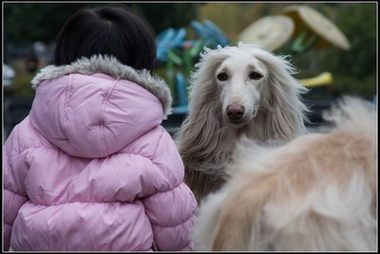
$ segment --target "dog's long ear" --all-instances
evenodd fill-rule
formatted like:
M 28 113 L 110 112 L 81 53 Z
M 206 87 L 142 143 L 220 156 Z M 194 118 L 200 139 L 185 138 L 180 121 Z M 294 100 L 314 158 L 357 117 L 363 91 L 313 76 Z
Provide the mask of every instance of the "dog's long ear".
M 221 117 L 220 109 L 221 105 L 219 98 L 218 88 L 215 83 L 214 73 L 216 68 L 226 57 L 221 49 L 211 50 L 206 48 L 201 56 L 201 60 L 196 66 L 196 71 L 191 74 L 190 82 L 192 83 L 189 101 L 189 110 L 187 118 L 183 122 L 178 134 L 175 138 L 182 158 L 186 166 L 198 161 L 206 160 L 210 154 L 215 152 L 219 139 L 216 133 L 220 131 Z
M 257 49 L 255 52 L 255 56 L 263 62 L 265 63 L 269 71 L 269 75 L 266 81 L 267 83 L 263 92 L 262 105 L 265 116 L 265 124 L 264 128 L 266 138 L 273 139 L 277 139 L 290 140 L 298 135 L 306 132 L 305 122 L 308 121 L 306 115 L 309 111 L 306 106 L 301 100 L 301 94 L 306 92 L 309 90 L 303 86 L 291 75 L 295 73 L 293 65 L 283 57 L 276 56 L 273 54 L 263 50 Z

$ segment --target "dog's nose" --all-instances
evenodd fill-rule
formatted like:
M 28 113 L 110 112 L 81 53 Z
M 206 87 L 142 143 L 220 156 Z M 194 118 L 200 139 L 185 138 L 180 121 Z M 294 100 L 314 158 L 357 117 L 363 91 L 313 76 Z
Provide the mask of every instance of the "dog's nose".
M 226 111 L 228 118 L 229 116 L 230 120 L 237 120 L 241 119 L 244 113 L 244 107 L 240 105 L 236 104 L 232 104 L 228 106 L 227 107 Z

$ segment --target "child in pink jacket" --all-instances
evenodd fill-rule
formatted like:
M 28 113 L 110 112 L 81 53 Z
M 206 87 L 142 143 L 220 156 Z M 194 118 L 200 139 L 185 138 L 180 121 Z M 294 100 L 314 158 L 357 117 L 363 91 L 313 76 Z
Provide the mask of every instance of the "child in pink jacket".
M 73 15 L 66 23 L 58 36 L 55 54 L 55 65 L 45 67 L 31 81 L 37 89 L 30 114 L 14 128 L 4 146 L 4 211 L 3 216 L 5 249 L 24 250 L 83 250 L 127 250 L 131 251 L 166 250 L 192 250 L 191 231 L 195 221 L 196 200 L 184 181 L 184 169 L 181 158 L 171 137 L 160 124 L 172 108 L 169 89 L 164 81 L 151 75 L 155 58 L 155 42 L 151 28 L 142 18 L 122 8 L 103 7 L 96 9 L 82 10 Z

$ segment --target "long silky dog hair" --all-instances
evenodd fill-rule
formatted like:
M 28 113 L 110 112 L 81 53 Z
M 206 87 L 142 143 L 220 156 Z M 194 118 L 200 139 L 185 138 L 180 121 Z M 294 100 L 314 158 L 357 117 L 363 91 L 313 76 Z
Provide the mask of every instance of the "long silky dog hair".
M 308 90 L 291 76 L 296 72 L 291 63 L 284 57 L 277 56 L 252 44 L 239 43 L 238 46 L 219 47 L 213 50 L 205 49 L 201 56 L 200 62 L 195 65 L 196 71 L 191 74 L 191 89 L 189 99 L 189 112 L 176 136 L 177 144 L 185 166 L 185 181 L 190 187 L 199 201 L 207 194 L 220 188 L 225 181 L 226 176 L 224 170 L 225 165 L 232 160 L 231 156 L 235 148 L 236 143 L 241 135 L 245 134 L 250 138 L 260 140 L 277 140 L 288 141 L 306 132 L 305 122 L 308 109 L 299 97 Z M 229 105 L 238 105 L 239 109 L 244 109 L 244 114 L 240 122 L 233 122 L 228 116 L 228 109 Z
M 198 219 L 194 229 L 195 250 L 306 251 L 375 251 L 377 240 L 377 177 L 378 168 L 377 161 L 377 110 L 373 104 L 355 97 L 345 97 L 324 116 L 329 125 L 309 134 L 300 136 L 290 142 L 279 146 L 258 144 L 255 140 L 244 139 L 237 145 L 235 161 L 225 169 L 231 176 L 227 183 L 218 191 L 207 196 L 200 204 Z M 252 153 L 259 155 L 253 158 Z

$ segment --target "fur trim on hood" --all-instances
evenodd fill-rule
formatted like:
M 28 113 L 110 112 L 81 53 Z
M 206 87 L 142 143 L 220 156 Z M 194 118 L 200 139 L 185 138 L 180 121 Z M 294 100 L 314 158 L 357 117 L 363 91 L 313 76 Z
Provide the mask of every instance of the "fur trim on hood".
M 157 97 L 162 104 L 165 116 L 170 115 L 172 111 L 172 97 L 167 83 L 162 79 L 156 76 L 152 76 L 150 72 L 146 69 L 140 70 L 136 70 L 119 62 L 116 58 L 112 56 L 95 55 L 89 58 L 83 57 L 68 65 L 64 65 L 60 66 L 50 65 L 43 68 L 37 74 L 31 81 L 33 88 L 37 88 L 42 81 L 56 78 L 65 75 L 73 73 L 87 74 L 102 73 L 109 75 L 116 79 L 125 79 L 134 82 L 147 90 Z

